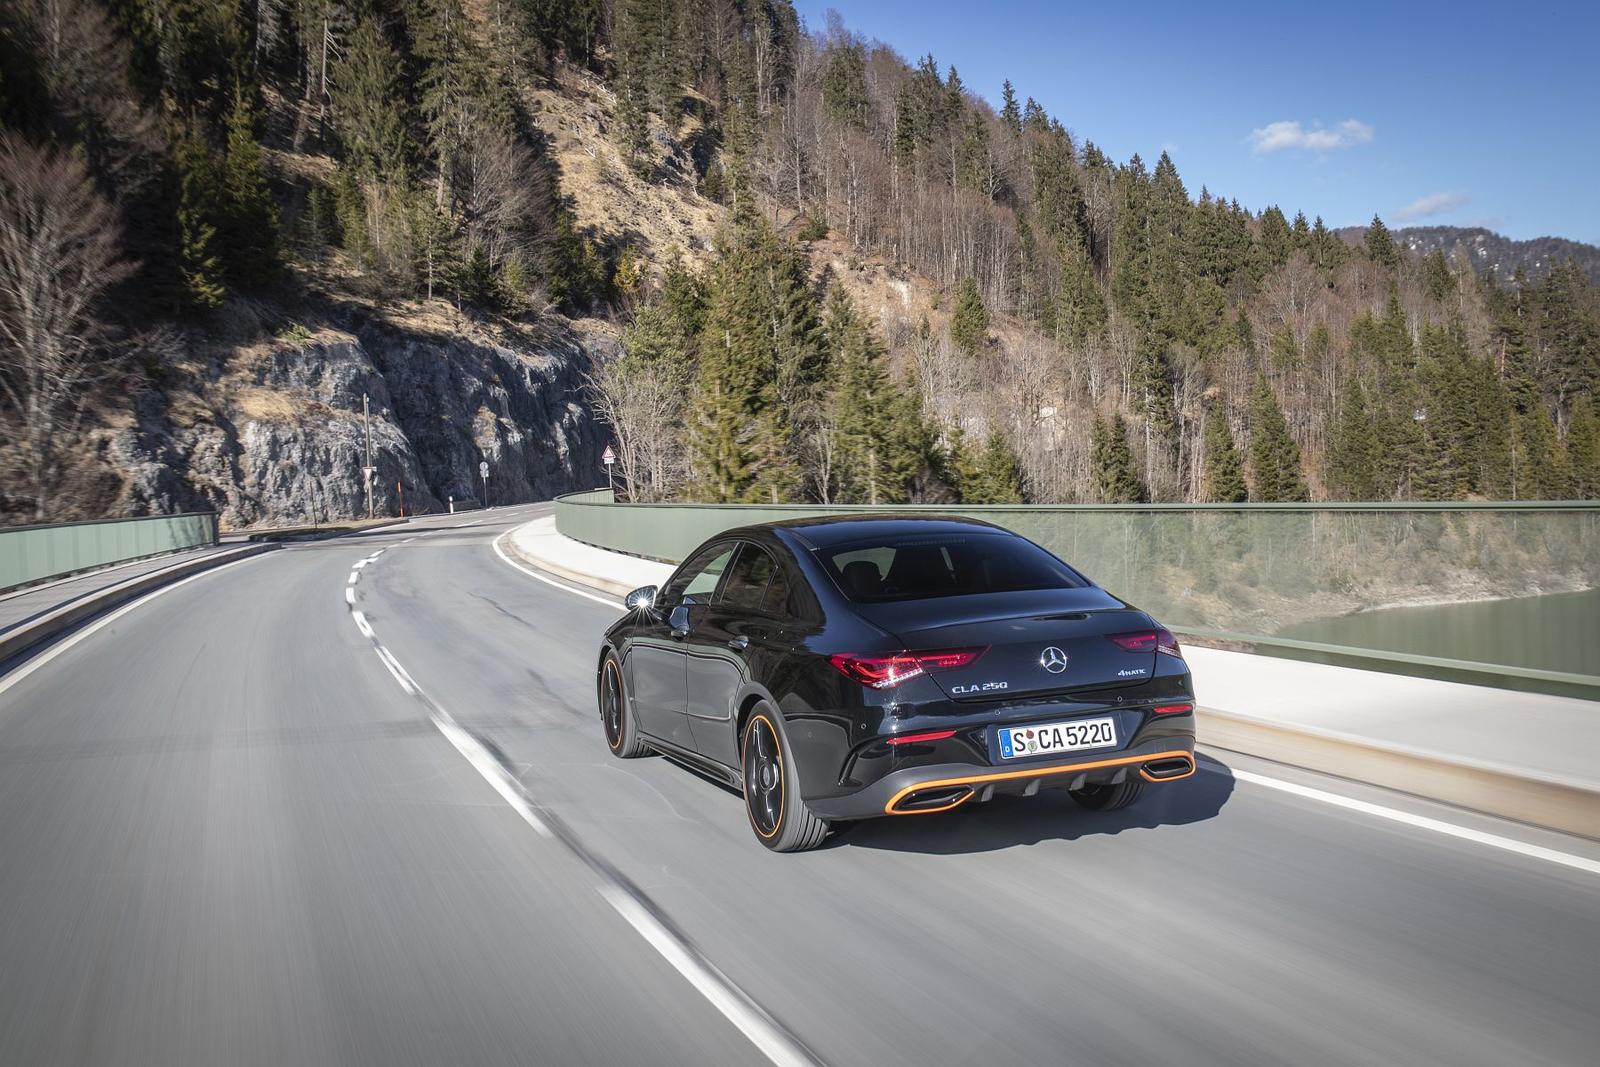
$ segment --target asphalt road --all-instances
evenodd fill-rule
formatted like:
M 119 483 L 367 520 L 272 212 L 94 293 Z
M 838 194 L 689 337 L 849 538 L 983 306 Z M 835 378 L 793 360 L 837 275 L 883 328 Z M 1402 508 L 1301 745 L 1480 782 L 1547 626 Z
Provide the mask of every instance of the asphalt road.
M 751 838 L 738 797 L 659 758 L 621 762 L 607 755 L 592 700 L 595 639 L 619 610 L 530 578 L 499 559 L 490 542 L 540 507 L 421 520 L 407 527 L 284 549 L 177 585 L 0 682 L 0 1064 L 443 1064 L 822 1063 L 1592 1064 L 1600 1037 L 1600 875 L 1262 785 L 1261 774 L 1589 857 L 1594 847 L 1230 757 L 1114 816 L 1082 813 L 1063 794 L 970 806 L 944 816 L 858 824 L 814 854 L 771 856 Z

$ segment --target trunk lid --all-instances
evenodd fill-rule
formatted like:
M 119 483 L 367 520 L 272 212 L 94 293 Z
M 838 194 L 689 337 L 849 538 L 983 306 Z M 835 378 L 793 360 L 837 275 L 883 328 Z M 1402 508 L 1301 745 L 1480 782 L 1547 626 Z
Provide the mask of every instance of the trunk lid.
M 993 594 L 857 605 L 858 613 L 903 641 L 906 649 L 915 652 L 984 647 L 988 650 L 967 666 L 934 672 L 931 676 L 955 701 L 974 701 L 1139 684 L 1154 676 L 1156 651 L 1130 652 L 1109 640 L 1108 635 L 1147 630 L 1154 625 L 1149 617 L 1100 589 L 1086 588 Z

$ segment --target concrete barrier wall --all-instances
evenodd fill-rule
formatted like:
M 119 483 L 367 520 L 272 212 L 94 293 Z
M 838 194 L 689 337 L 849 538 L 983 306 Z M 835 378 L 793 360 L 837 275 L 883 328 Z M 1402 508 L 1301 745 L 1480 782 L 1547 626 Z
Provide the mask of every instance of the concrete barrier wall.
M 215 543 L 218 538 L 217 514 L 210 512 L 0 529 L 0 591 L 100 566 Z
M 1378 504 L 898 506 L 618 504 L 607 489 L 558 498 L 555 522 L 560 533 L 587 544 L 669 562 L 679 561 L 702 541 L 732 526 L 825 515 L 885 513 L 958 514 L 1003 525 L 1041 543 L 1109 589 L 1193 637 L 1271 654 L 1572 695 L 1600 697 L 1600 612 L 1570 601 L 1528 613 L 1533 621 L 1506 628 L 1478 617 L 1441 623 L 1440 653 L 1423 654 L 1395 641 L 1392 624 L 1338 644 L 1299 639 L 1295 629 L 1324 619 L 1401 604 L 1447 604 L 1600 588 L 1600 504 L 1589 502 Z

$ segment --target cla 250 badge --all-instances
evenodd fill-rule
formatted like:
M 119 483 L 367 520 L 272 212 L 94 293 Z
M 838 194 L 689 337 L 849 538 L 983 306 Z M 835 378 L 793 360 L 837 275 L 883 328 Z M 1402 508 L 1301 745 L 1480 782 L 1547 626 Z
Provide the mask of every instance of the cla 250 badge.
M 952 695 L 962 695 L 981 692 L 1007 690 L 1008 682 L 1001 681 L 999 682 L 988 682 L 969 685 L 958 685 L 950 687 Z

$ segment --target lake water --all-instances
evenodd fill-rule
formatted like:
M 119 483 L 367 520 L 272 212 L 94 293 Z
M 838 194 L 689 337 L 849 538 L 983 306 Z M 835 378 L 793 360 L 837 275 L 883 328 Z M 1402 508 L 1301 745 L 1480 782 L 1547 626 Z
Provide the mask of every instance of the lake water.
M 1599 589 L 1578 593 L 1372 611 L 1298 624 L 1279 632 L 1281 637 L 1397 652 L 1600 676 L 1600 593 Z

